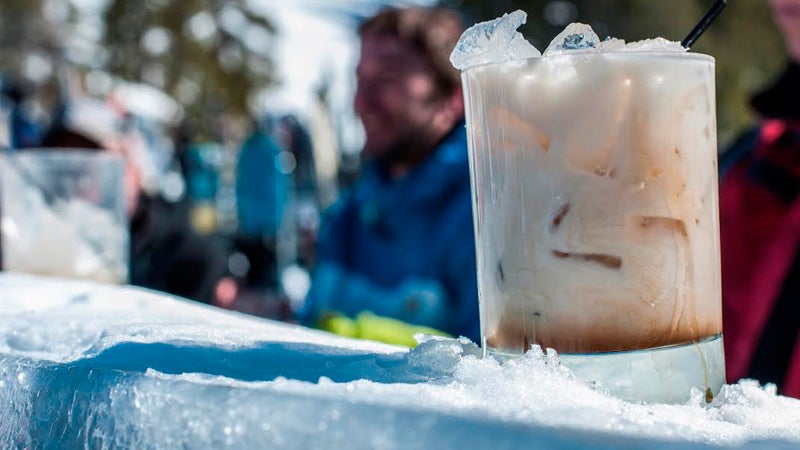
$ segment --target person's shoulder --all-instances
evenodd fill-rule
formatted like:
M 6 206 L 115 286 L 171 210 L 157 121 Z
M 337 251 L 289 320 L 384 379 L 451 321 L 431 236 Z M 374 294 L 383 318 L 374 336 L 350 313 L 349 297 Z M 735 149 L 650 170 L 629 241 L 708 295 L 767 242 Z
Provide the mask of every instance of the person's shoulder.
M 341 220 L 356 209 L 358 202 L 356 193 L 359 187 L 359 183 L 358 180 L 355 184 L 341 191 L 336 200 L 329 205 L 323 208 L 321 214 L 322 224 L 330 224 Z
M 447 164 L 459 165 L 468 164 L 467 138 L 465 124 L 462 120 L 449 133 L 439 145 L 436 154 L 437 159 L 442 163 Z

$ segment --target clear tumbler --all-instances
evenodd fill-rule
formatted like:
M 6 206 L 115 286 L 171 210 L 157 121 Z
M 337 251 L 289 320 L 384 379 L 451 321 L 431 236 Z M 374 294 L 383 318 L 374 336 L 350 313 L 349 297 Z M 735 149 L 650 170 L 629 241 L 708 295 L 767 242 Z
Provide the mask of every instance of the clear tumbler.
M 483 349 L 495 355 L 521 355 L 534 344 L 555 349 L 576 375 L 622 398 L 639 401 L 679 402 L 687 400 L 695 387 L 710 400 L 724 382 L 721 309 L 714 59 L 704 54 L 611 52 L 556 55 L 476 66 L 462 72 L 470 153 Z

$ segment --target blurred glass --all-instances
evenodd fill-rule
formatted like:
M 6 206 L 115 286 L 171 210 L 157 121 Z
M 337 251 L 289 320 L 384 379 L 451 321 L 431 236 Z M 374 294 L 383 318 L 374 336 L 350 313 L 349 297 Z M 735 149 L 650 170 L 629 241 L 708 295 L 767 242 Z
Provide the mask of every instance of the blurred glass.
M 125 168 L 123 159 L 114 155 L 93 151 L 36 149 L 14 154 L 4 155 L 0 159 L 0 188 L 2 192 L 2 258 L 4 270 L 86 279 L 109 283 L 126 283 L 128 276 L 129 235 L 124 186 Z

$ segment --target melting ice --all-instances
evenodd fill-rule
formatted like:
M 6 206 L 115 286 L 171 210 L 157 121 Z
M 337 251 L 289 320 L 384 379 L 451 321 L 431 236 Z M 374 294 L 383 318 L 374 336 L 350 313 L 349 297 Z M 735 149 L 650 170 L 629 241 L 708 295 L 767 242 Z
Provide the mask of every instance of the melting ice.
M 496 19 L 476 24 L 465 31 L 451 54 L 450 60 L 453 66 L 462 71 L 478 65 L 542 56 L 543 55 L 516 30 L 526 22 L 527 14 L 519 9 Z M 630 52 L 683 52 L 687 50 L 678 43 L 660 37 L 627 43 L 624 40 L 610 37 L 602 41 L 589 25 L 578 23 L 571 23 L 551 41 L 545 51 L 544 56 L 575 53 L 619 51 Z
M 661 37 L 628 43 L 623 49 L 623 51 L 636 52 L 671 52 L 680 53 L 688 51 L 678 42 L 670 41 Z
M 526 22 L 527 14 L 520 9 L 496 19 L 474 25 L 464 32 L 450 56 L 450 60 L 455 68 L 462 70 L 482 64 L 541 56 L 540 52 L 532 45 L 516 30 Z
M 570 52 L 600 52 L 600 39 L 590 26 L 582 23 L 571 23 L 559 34 L 553 39 L 543 54 L 546 56 L 560 54 Z

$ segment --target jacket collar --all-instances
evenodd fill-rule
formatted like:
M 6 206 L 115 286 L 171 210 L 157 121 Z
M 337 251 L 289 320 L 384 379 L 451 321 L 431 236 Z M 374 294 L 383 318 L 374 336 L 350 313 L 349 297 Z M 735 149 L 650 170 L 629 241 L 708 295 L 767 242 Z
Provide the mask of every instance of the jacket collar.
M 357 196 L 363 199 L 380 197 L 382 200 L 393 203 L 397 201 L 420 202 L 437 201 L 447 194 L 449 190 L 469 189 L 469 180 L 468 157 L 465 124 L 462 120 L 448 134 L 428 158 L 401 178 L 393 180 L 386 177 L 383 173 L 377 162 L 366 163 Z

